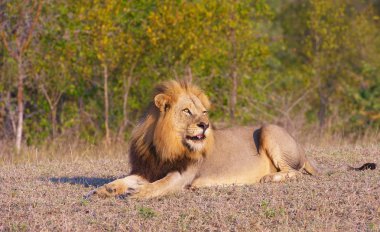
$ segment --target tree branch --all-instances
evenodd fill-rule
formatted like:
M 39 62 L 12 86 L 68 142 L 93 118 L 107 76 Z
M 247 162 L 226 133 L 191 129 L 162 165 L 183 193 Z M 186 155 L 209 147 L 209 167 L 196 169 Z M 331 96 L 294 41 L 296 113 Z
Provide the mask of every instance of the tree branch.
M 315 87 L 311 87 L 313 88 L 310 88 L 303 93 L 298 99 L 294 101 L 292 105 L 289 107 L 288 108 L 286 111 L 288 113 L 300 102 L 313 90 L 315 89 Z
M 9 54 L 13 57 L 12 58 L 16 59 L 17 58 L 17 54 L 12 50 L 11 49 L 8 43 L 5 32 L 4 27 L 1 31 L 0 35 L 2 39 L 4 45 Z
M 27 34 L 26 40 L 23 44 L 22 42 L 20 53 L 23 53 L 27 48 L 29 45 L 31 41 L 33 32 L 34 30 L 40 15 L 42 8 L 42 0 L 39 0 L 38 2 L 38 6 L 37 11 L 34 18 L 33 19 L 32 24 Z

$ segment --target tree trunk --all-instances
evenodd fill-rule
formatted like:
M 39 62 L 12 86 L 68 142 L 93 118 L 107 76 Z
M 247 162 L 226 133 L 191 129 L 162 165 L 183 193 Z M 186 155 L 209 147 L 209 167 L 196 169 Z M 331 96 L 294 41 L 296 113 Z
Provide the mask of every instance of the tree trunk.
M 54 140 L 57 134 L 57 110 L 60 99 L 62 95 L 62 93 L 60 93 L 54 97 L 49 96 L 49 95 L 45 87 L 41 83 L 40 88 L 46 99 L 49 105 L 50 111 L 51 120 L 52 126 L 52 136 L 53 140 Z
M 11 108 L 13 108 L 11 102 L 11 96 L 9 91 L 7 91 L 5 102 L 6 107 L 8 111 L 9 118 L 12 128 L 12 138 L 16 133 L 17 129 L 16 122 L 16 118 L 15 111 Z
M 129 121 L 129 117 L 127 108 L 128 104 L 129 95 L 132 84 L 134 70 L 136 66 L 138 61 L 136 60 L 132 65 L 129 70 L 129 73 L 127 78 L 124 78 L 123 83 L 124 88 L 123 105 L 123 120 L 121 125 L 120 125 L 117 137 L 118 140 L 121 141 L 123 134 L 127 125 Z
M 18 90 L 17 94 L 18 112 L 18 119 L 16 135 L 16 150 L 17 154 L 20 154 L 21 150 L 21 146 L 23 129 L 23 120 L 24 112 L 23 93 L 23 84 L 24 76 L 23 61 L 22 56 L 19 56 L 17 62 L 18 60 Z
M 124 132 L 129 120 L 128 112 L 127 110 L 129 94 L 132 83 L 132 75 L 131 72 L 126 81 L 124 78 L 124 87 L 123 106 L 123 121 L 120 127 L 119 126 L 118 136 L 118 140 L 121 140 Z
M 105 129 L 105 140 L 106 144 L 110 144 L 110 140 L 109 121 L 109 108 L 108 89 L 108 68 L 106 64 L 104 62 L 103 66 L 104 82 L 104 111 L 105 123 L 104 121 Z
M 5 125 L 6 117 L 5 100 L 3 100 L 5 97 L 0 92 L 0 130 L 1 130 L 2 128 L 3 129 L 3 133 L 0 131 L 0 135 L 0 136 L 4 133 L 5 134 L 6 134 L 6 130 Z M 2 103 L 2 99 L 4 102 L 5 103 Z
M 238 85 L 237 74 L 236 70 L 233 70 L 231 74 L 232 84 L 230 96 L 230 118 L 233 122 L 235 119 L 235 114 L 237 99 L 237 87 Z
M 235 121 L 235 113 L 237 101 L 237 91 L 238 85 L 237 64 L 237 53 L 236 34 L 235 29 L 231 28 L 230 33 L 230 40 L 232 47 L 232 63 L 230 69 L 230 76 L 232 87 L 231 85 L 229 107 L 230 119 L 231 121 Z M 230 19 L 234 20 L 235 16 L 233 14 Z
M 78 122 L 80 123 L 76 123 L 75 128 L 76 135 L 79 136 L 82 129 L 83 128 L 85 127 L 86 123 L 86 121 L 84 119 L 84 109 L 83 96 L 80 95 L 78 98 L 77 106 L 78 108 L 78 113 L 77 118 L 78 116 Z
M 51 114 L 52 130 L 52 135 L 53 141 L 56 137 L 57 131 L 57 108 L 55 105 L 51 107 Z
M 328 106 L 328 98 L 321 88 L 320 86 L 319 91 L 320 105 L 318 113 L 319 127 L 320 135 L 324 131 L 326 123 L 326 118 Z

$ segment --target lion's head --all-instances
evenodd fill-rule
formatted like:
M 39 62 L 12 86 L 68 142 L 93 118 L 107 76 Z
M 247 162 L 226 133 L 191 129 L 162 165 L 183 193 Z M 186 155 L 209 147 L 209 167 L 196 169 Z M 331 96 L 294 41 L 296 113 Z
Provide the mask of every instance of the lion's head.
M 198 88 L 192 85 L 185 83 L 180 83 L 173 81 L 169 81 L 157 86 L 154 98 L 154 103 L 159 111 L 159 115 L 154 133 L 154 142 L 157 148 L 159 148 L 163 156 L 168 159 L 176 157 L 178 152 L 183 153 L 198 153 L 205 152 L 208 147 L 208 141 L 211 136 L 211 130 L 208 115 L 208 110 L 210 106 L 209 100 L 203 92 Z
M 209 152 L 213 145 L 213 136 L 208 115 L 208 111 L 210 103 L 206 95 L 197 87 L 186 82 L 168 81 L 160 84 L 155 88 L 154 95 L 145 115 L 132 134 L 130 155 L 132 166 L 136 165 L 140 167 L 144 164 L 145 167 L 152 169 L 158 168 L 157 165 L 167 164 L 171 167 L 177 164 L 186 166 L 188 162 L 198 161 Z M 164 167 L 159 167 L 164 172 L 166 171 Z

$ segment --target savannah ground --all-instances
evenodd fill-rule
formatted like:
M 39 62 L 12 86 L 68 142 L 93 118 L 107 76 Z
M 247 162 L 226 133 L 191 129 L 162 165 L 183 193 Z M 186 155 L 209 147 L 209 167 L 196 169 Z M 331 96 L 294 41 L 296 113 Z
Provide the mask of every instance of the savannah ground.
M 65 147 L 49 152 L 59 152 L 64 155 L 59 158 L 39 150 L 29 151 L 24 159 L 0 163 L 0 231 L 154 231 L 306 231 L 380 231 L 380 170 L 357 172 L 343 172 L 321 177 L 304 176 L 300 179 L 284 183 L 259 184 L 247 186 L 218 187 L 184 191 L 173 195 L 147 200 L 117 199 L 113 198 L 107 199 L 92 198 L 88 201 L 81 198 L 84 194 L 98 186 L 125 175 L 128 171 L 128 161 L 125 152 L 122 148 L 104 150 L 94 147 L 81 150 Z M 365 162 L 380 163 L 380 144 L 365 145 L 355 144 L 324 145 L 320 146 L 310 144 L 306 146 L 307 155 L 317 161 L 321 166 L 336 167 L 343 162 L 357 166 Z

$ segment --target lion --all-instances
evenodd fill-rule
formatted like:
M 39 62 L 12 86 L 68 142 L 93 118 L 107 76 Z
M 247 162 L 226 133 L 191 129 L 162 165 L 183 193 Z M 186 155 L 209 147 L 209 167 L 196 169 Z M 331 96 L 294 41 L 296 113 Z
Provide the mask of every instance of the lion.
M 320 169 L 306 157 L 303 149 L 289 133 L 282 127 L 270 124 L 259 127 L 243 127 L 239 126 L 225 129 L 215 129 L 211 126 L 208 114 L 210 106 L 210 101 L 203 91 L 198 87 L 190 83 L 171 80 L 157 85 L 152 99 L 145 114 L 133 131 L 130 142 L 129 157 L 131 168 L 130 174 L 124 178 L 119 179 L 98 188 L 88 193 L 85 197 L 96 195 L 101 197 L 120 196 L 128 196 L 134 198 L 149 198 L 161 196 L 188 188 L 194 188 L 223 185 L 248 185 L 260 182 L 281 182 L 301 176 L 303 172 L 313 175 L 319 175 L 327 172 Z M 376 164 L 368 163 L 359 168 L 345 166 L 344 170 L 356 170 L 375 169 Z

